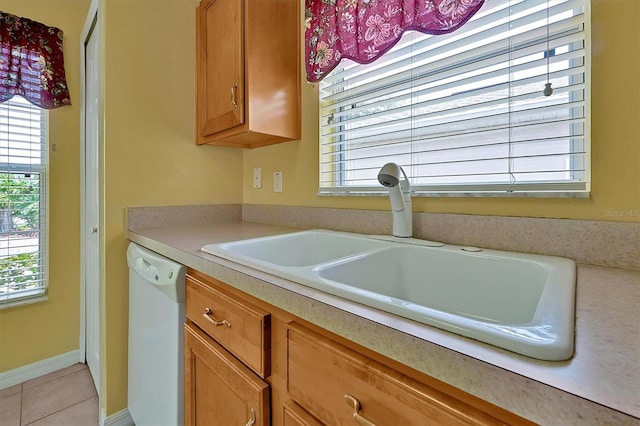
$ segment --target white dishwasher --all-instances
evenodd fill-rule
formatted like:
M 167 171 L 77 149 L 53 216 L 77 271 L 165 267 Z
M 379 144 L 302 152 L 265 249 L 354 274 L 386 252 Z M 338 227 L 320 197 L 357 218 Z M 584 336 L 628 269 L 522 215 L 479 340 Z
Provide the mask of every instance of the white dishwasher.
M 130 243 L 127 252 L 127 259 L 129 267 L 129 327 L 128 350 L 128 410 L 137 426 L 169 426 L 184 425 L 184 380 L 183 376 L 184 356 L 183 325 L 185 321 L 185 267 L 134 243 Z

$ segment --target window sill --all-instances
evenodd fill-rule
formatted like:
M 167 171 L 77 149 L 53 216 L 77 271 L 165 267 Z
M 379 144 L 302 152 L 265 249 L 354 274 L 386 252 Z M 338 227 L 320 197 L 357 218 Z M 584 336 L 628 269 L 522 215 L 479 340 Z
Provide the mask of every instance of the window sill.
M 2 310 L 22 306 L 37 303 L 48 301 L 49 299 L 46 289 L 36 289 L 38 290 L 33 290 L 27 293 L 23 293 L 19 296 L 15 296 L 7 295 L 0 296 L 0 310 Z
M 448 192 L 444 191 L 440 192 L 416 191 L 411 191 L 411 197 L 415 198 L 419 198 L 423 197 L 428 198 L 578 198 L 585 199 L 590 198 L 590 192 L 586 191 L 532 191 L 524 192 L 486 191 L 464 192 Z M 334 196 L 339 197 L 343 196 L 354 197 L 388 197 L 388 190 L 373 190 L 337 188 L 331 189 L 318 189 L 317 196 Z

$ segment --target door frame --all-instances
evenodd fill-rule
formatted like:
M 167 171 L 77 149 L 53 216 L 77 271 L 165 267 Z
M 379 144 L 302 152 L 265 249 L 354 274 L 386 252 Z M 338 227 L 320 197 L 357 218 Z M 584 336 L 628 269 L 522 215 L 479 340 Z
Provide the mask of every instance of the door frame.
M 87 330 L 86 317 L 87 312 L 86 299 L 85 265 L 86 255 L 86 239 L 88 230 L 85 209 L 86 198 L 85 193 L 87 189 L 85 183 L 86 163 L 85 134 L 86 106 L 85 102 L 86 90 L 85 73 L 86 61 L 85 48 L 90 37 L 94 31 L 101 31 L 101 25 L 99 25 L 98 10 L 99 0 L 92 0 L 87 14 L 81 35 L 80 52 L 80 77 L 81 91 L 79 160 L 80 158 L 80 261 L 80 327 L 79 340 L 80 362 L 85 363 L 87 344 L 86 334 Z M 100 334 L 98 341 L 100 355 L 99 368 L 99 378 L 96 389 L 98 395 L 99 413 L 103 413 L 104 409 L 103 401 L 104 375 L 104 360 L 102 356 L 104 346 L 103 315 L 104 261 L 103 238 L 104 218 L 103 211 L 104 197 L 102 187 L 98 196 L 99 207 L 98 212 L 99 220 L 98 226 L 99 278 L 98 288 L 99 296 L 99 310 L 98 315 L 100 326 Z M 104 126 L 99 118 L 98 164 L 99 164 L 98 176 L 102 176 L 102 168 L 103 156 L 100 147 L 100 139 L 103 139 Z M 103 93 L 103 81 L 99 76 L 99 93 Z M 98 118 L 104 113 L 99 109 Z M 100 48 L 99 55 L 103 55 Z

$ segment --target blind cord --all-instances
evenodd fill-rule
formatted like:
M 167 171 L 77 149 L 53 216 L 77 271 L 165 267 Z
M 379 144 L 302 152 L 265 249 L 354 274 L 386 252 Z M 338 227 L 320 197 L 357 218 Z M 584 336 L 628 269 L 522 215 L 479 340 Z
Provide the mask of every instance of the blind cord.
M 549 1 L 547 0 L 546 7 L 546 53 L 545 51 L 547 70 L 547 81 L 544 88 L 543 93 L 545 97 L 551 96 L 553 92 L 552 83 L 548 80 L 550 80 L 550 64 L 549 33 Z

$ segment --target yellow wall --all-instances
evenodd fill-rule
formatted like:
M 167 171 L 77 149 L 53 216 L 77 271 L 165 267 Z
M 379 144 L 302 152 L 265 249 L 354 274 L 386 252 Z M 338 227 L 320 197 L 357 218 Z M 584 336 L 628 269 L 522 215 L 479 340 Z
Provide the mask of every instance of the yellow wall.
M 125 207 L 131 206 L 230 203 L 269 204 L 374 209 L 388 209 L 387 198 L 317 198 L 317 90 L 303 82 L 303 140 L 248 151 L 194 145 L 195 0 L 99 0 L 105 48 L 103 53 L 104 115 L 104 228 L 105 246 L 103 294 L 103 396 L 108 416 L 126 407 L 127 369 L 128 274 L 125 257 L 126 241 Z M 636 0 L 593 1 L 592 137 L 593 187 L 591 200 L 465 199 L 415 199 L 414 208 L 419 211 L 633 221 L 639 218 L 606 216 L 605 210 L 628 210 L 640 208 L 640 152 L 638 146 L 640 107 L 640 91 L 636 76 L 640 75 L 640 56 L 628 54 L 636 49 L 634 27 L 640 18 L 640 6 Z M 50 137 L 57 150 L 51 153 L 51 227 L 50 302 L 0 311 L 0 373 L 79 348 L 79 239 L 80 197 L 79 146 L 80 68 L 79 57 L 80 35 L 90 0 L 2 0 L 2 10 L 61 27 L 65 32 L 65 57 L 68 80 L 74 105 L 51 112 Z M 260 190 L 251 189 L 252 167 L 263 167 L 264 187 Z M 284 171 L 284 193 L 272 193 L 272 172 Z
M 127 376 L 128 272 L 125 255 L 126 245 L 125 207 L 133 206 L 242 203 L 242 152 L 237 149 L 194 145 L 195 114 L 195 3 L 191 0 L 136 1 L 128 0 L 105 0 L 104 5 L 104 39 L 105 159 L 104 188 L 106 200 L 105 213 L 105 345 L 106 354 L 103 374 L 106 384 L 105 404 L 108 416 L 127 406 Z
M 89 0 L 2 0 L 1 9 L 5 12 L 30 18 L 48 25 L 61 28 L 64 32 L 65 71 L 73 105 L 51 110 L 49 114 L 49 143 L 57 145 L 55 151 L 50 150 L 50 226 L 49 301 L 0 311 L 0 372 L 8 370 L 78 349 L 79 345 L 79 301 L 80 287 L 79 283 L 80 211 L 79 153 L 80 87 L 80 57 L 79 40 Z
M 493 215 L 626 221 L 639 221 L 640 217 L 632 215 L 612 216 L 612 212 L 637 211 L 640 207 L 640 88 L 638 81 L 640 73 L 640 59 L 636 26 L 640 19 L 640 2 L 636 0 L 592 0 L 592 7 L 592 189 L 590 199 L 418 198 L 413 199 L 413 211 Z M 301 140 L 244 152 L 244 203 L 381 210 L 390 208 L 388 199 L 381 197 L 317 197 L 318 167 L 318 119 L 317 90 L 306 83 L 303 75 L 303 132 Z M 254 167 L 263 167 L 263 189 L 252 189 L 252 171 Z M 283 171 L 283 193 L 273 193 L 273 171 Z
M 195 102 L 195 2 L 191 0 L 136 1 L 126 0 L 98 0 L 103 25 L 98 30 L 103 36 L 104 133 L 101 147 L 103 154 L 102 190 L 104 194 L 104 278 L 101 291 L 103 296 L 102 355 L 103 403 L 109 416 L 127 406 L 127 377 L 128 272 L 125 258 L 126 240 L 125 208 L 131 206 L 242 203 L 242 150 L 209 146 L 199 147 L 194 144 Z M 0 373 L 77 349 L 79 345 L 80 171 L 80 57 L 81 33 L 91 0 L 2 0 L 2 10 L 62 28 L 65 34 L 65 64 L 73 105 L 52 111 L 50 117 L 50 144 L 56 144 L 57 150 L 51 153 L 51 172 L 50 301 L 0 311 Z

